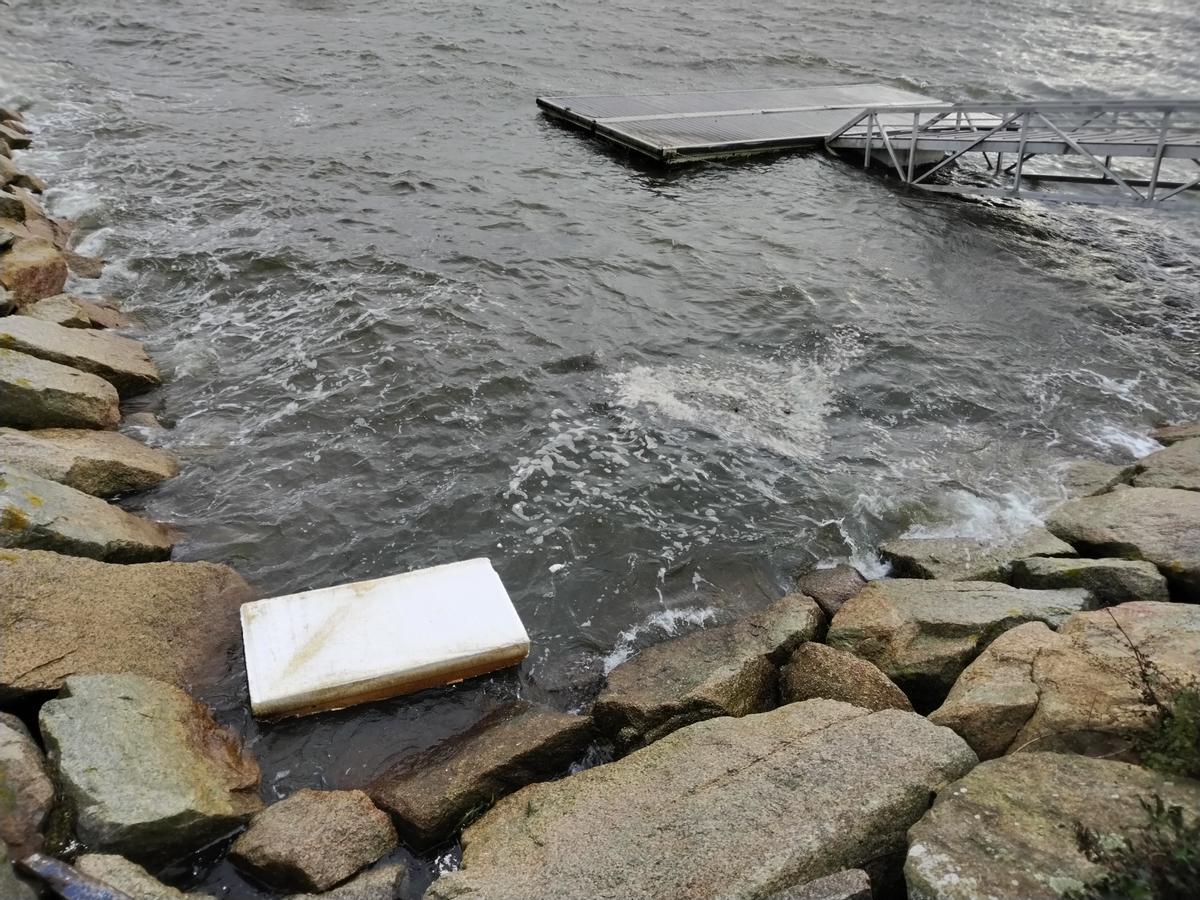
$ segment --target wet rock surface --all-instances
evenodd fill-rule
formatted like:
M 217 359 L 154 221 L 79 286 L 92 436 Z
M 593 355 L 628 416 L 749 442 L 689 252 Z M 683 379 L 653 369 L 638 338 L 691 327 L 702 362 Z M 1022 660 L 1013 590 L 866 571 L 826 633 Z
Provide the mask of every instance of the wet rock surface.
M 428 847 L 448 839 L 472 816 L 499 798 L 528 784 L 562 776 L 572 762 L 581 757 L 593 735 L 591 718 L 565 714 L 519 701 L 493 712 L 471 729 L 389 769 L 366 788 L 373 801 L 393 816 L 403 840 L 416 847 Z
M 1121 762 L 1050 753 L 1028 753 L 982 763 L 961 780 L 939 791 L 934 807 L 910 830 L 905 874 L 910 900 L 974 900 L 986 896 L 1005 900 L 1055 900 L 1102 877 L 1106 870 L 1086 857 L 1079 845 L 1076 823 L 1114 841 L 1147 825 L 1147 814 L 1140 801 L 1158 795 L 1167 803 L 1183 807 L 1191 820 L 1200 817 L 1200 784 L 1184 779 L 1173 779 Z
M 167 526 L 137 517 L 90 495 L 11 466 L 0 466 L 0 547 L 43 550 L 113 562 L 144 562 L 168 559 L 175 540 Z
M 1068 559 L 1039 557 L 1014 562 L 1011 581 L 1014 586 L 1033 589 L 1081 588 L 1090 592 L 1098 606 L 1109 606 L 1137 600 L 1166 602 L 1170 600 L 1167 581 L 1153 564 L 1144 561 L 1113 559 Z
M 901 579 L 886 579 L 872 583 L 841 609 L 831 624 L 826 643 L 870 661 L 902 688 L 918 710 L 934 708 L 945 696 L 963 669 L 995 638 L 1011 627 L 1030 621 L 1041 621 L 1056 626 L 1091 603 L 1090 595 L 1082 590 L 1035 591 L 1018 589 L 998 583 Z
M 87 329 L 69 328 L 51 322 L 25 316 L 0 317 L 0 346 L 77 369 L 103 378 L 115 386 L 122 396 L 145 392 L 161 384 L 160 376 L 141 343 L 115 334 Z
M 43 428 L 55 427 L 105 429 L 114 429 L 120 420 L 118 393 L 113 386 L 99 377 L 21 353 L 0 348 L 0 426 Z
M 5 636 L 4 652 L 0 654 L 0 700 L 10 700 L 38 692 L 58 690 L 69 675 L 107 672 L 132 672 L 186 687 L 218 664 L 238 636 L 237 611 L 240 604 L 254 598 L 248 586 L 231 568 L 208 563 L 165 563 L 118 565 L 36 551 L 0 550 L 0 630 Z
M 1038 556 L 1069 557 L 1078 555 L 1072 546 L 1039 527 L 1008 541 L 999 542 L 983 541 L 966 538 L 904 538 L 887 542 L 880 546 L 880 556 L 892 565 L 892 576 L 899 578 L 914 578 L 959 581 L 1006 581 L 1013 562 L 1018 559 Z
M 854 567 L 844 564 L 840 564 L 834 567 L 811 570 L 797 579 L 797 591 L 815 600 L 828 617 L 832 617 L 848 599 L 858 594 L 868 583 Z
M 138 862 L 160 863 L 173 860 L 231 832 L 261 808 L 258 764 L 242 749 L 233 734 L 217 725 L 208 709 L 174 686 L 129 674 L 69 677 L 60 696 L 41 707 L 40 727 L 64 800 L 74 812 L 76 836 L 91 848 L 115 852 Z
M 116 432 L 78 429 L 48 429 L 27 431 L 0 427 L 0 467 L 12 466 L 92 495 L 107 497 L 148 489 L 177 474 L 179 469 L 178 462 L 171 455 Z
M 1167 448 L 1145 457 L 1136 464 L 1132 482 L 1134 486 L 1200 491 L 1200 437 L 1176 441 Z
M 813 642 L 806 642 L 797 648 L 781 671 L 780 682 L 780 699 L 783 704 L 821 698 L 840 701 L 871 710 L 891 709 L 912 710 L 912 706 L 902 691 L 876 667 L 869 662 L 850 653 Z
M 286 900 L 394 900 L 398 898 L 410 896 L 408 885 L 408 870 L 402 863 L 384 862 L 354 877 L 345 883 L 328 891 L 317 894 L 309 893 L 290 895 Z
M 1108 491 L 1120 484 L 1126 483 L 1132 475 L 1133 468 L 1090 460 L 1081 460 L 1073 463 L 1066 467 L 1063 477 L 1063 486 L 1069 498 L 1077 498 L 1097 495 Z
M 590 769 L 561 781 L 531 786 L 507 797 L 464 833 L 462 870 L 442 876 L 426 895 L 431 898 L 487 898 L 493 900 L 547 896 L 563 898 L 696 898 L 766 895 L 904 851 L 906 830 L 925 812 L 932 791 L 967 772 L 977 761 L 967 746 L 947 729 L 937 728 L 915 714 L 891 710 L 874 713 L 834 701 L 813 700 L 757 715 L 715 719 L 688 726 L 614 763 Z
M 1043 750 L 1135 759 L 1137 743 L 1159 722 L 1160 712 L 1154 698 L 1168 705 L 1180 688 L 1200 683 L 1200 605 L 1140 602 L 1070 616 L 1057 633 L 1036 622 L 1002 634 L 961 676 L 942 706 L 930 716 L 931 721 L 955 729 L 983 759 L 1020 750 Z
M 826 619 L 814 600 L 794 593 L 752 616 L 725 625 L 709 628 L 647 648 L 609 673 L 607 686 L 592 708 L 598 727 L 624 748 L 652 742 L 678 728 L 715 716 L 740 716 L 769 709 L 776 704 L 778 665 L 802 642 L 818 638 Z
M 0 839 L 8 848 L 9 853 L 15 860 L 41 850 L 43 842 L 42 833 L 54 802 L 54 787 L 51 781 L 41 752 L 26 728 L 16 717 L 0 713 Z
M 387 815 L 375 807 L 363 791 L 330 791 L 300 790 L 256 815 L 249 827 L 233 844 L 229 855 L 236 866 L 275 890 L 323 892 L 348 879 L 358 871 L 392 851 L 397 846 L 397 835 Z
M 81 872 L 127 894 L 133 900 L 214 900 L 209 894 L 187 893 L 162 883 L 137 864 L 119 855 L 109 854 L 87 853 L 75 859 L 74 865 Z
M 1200 438 L 1200 421 L 1158 427 L 1151 433 L 1151 437 L 1163 444 L 1169 446 L 1180 441 L 1196 438 Z
M 1089 556 L 1141 559 L 1155 564 L 1172 585 L 1193 598 L 1200 598 L 1200 492 L 1157 488 L 1130 488 L 1068 502 L 1051 513 L 1047 521 L 1047 528 Z

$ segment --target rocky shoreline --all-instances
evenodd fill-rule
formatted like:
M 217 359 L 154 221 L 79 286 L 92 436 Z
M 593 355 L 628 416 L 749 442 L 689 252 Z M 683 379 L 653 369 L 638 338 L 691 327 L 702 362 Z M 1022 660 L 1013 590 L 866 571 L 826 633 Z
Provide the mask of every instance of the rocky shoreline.
M 268 806 L 254 755 L 195 698 L 238 640 L 237 609 L 254 593 L 224 565 L 168 561 L 178 537 L 169 526 L 135 517 L 111 502 L 176 475 L 178 461 L 122 432 L 121 403 L 162 381 L 116 304 L 66 293 L 69 278 L 95 278 L 103 265 L 70 250 L 71 225 L 48 216 L 36 198 L 45 186 L 12 158 L 32 140 L 20 114 L 0 110 L 0 625 L 0 900 L 38 897 L 38 887 L 9 864 L 38 852 L 61 858 L 120 898 L 201 897 L 165 883 L 199 853 L 224 858 L 270 896 L 374 900 L 416 895 L 396 848 L 425 853 L 462 841 L 462 864 L 433 883 L 428 898 L 725 897 L 821 900 L 1113 897 L 1130 878 L 1161 876 L 1136 865 L 1162 816 L 1188 841 L 1200 834 L 1200 423 L 1159 429 L 1162 449 L 1127 467 L 1081 461 L 1066 478 L 1070 497 L 1038 528 L 1004 541 L 899 538 L 880 547 L 891 576 L 871 582 L 847 565 L 800 574 L 792 592 L 751 616 L 651 646 L 613 670 L 588 709 L 575 715 L 518 700 L 464 732 L 363 782 L 333 790 L 300 790 Z

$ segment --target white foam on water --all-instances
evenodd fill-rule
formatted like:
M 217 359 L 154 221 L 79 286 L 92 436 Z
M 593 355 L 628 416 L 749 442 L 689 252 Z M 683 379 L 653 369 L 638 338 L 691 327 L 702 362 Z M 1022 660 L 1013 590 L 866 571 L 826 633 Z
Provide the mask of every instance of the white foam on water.
M 664 638 L 680 634 L 684 630 L 691 630 L 712 620 L 718 612 L 714 607 L 683 607 L 676 609 L 661 610 L 650 615 L 642 622 L 622 631 L 618 636 L 613 650 L 603 658 L 604 674 L 608 674 L 619 665 L 633 656 L 641 638 L 652 632 L 660 632 Z
M 1163 448 L 1161 444 L 1143 432 L 1136 431 L 1110 423 L 1101 423 L 1082 432 L 1082 437 L 1091 444 L 1109 453 L 1116 451 L 1131 459 L 1138 459 Z
M 979 540 L 996 540 L 1016 535 L 1042 524 L 1048 498 L 1021 490 L 1014 490 L 992 497 L 985 497 L 960 488 L 946 493 L 938 500 L 942 509 L 938 524 L 918 524 L 909 528 L 903 536 L 918 538 L 969 538 Z

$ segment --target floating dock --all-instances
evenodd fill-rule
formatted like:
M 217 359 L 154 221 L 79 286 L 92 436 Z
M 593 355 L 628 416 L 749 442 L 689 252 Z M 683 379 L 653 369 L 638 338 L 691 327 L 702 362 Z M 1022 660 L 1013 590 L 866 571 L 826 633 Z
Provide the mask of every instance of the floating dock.
M 666 165 L 789 150 L 822 148 L 830 135 L 867 110 L 898 106 L 942 104 L 939 99 L 881 84 L 863 83 L 800 88 L 627 95 L 558 96 L 537 98 L 537 104 L 546 114 Z

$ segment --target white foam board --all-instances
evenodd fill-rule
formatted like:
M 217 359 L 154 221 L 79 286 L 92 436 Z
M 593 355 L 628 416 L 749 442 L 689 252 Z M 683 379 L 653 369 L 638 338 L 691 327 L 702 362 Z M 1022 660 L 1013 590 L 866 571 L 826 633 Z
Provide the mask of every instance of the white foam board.
M 368 581 L 358 582 L 245 603 L 240 611 L 252 710 L 258 716 L 300 715 L 390 697 L 475 676 L 520 663 L 529 652 L 529 637 L 500 579 L 487 559 L 475 559 Z

